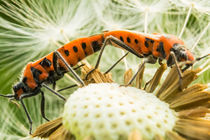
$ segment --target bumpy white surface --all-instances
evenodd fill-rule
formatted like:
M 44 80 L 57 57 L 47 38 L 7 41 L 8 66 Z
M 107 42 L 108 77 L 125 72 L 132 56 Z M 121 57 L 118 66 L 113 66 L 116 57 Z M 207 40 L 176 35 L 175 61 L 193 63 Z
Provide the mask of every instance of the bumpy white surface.
M 120 87 L 116 84 L 101 83 L 103 84 L 91 84 L 85 87 L 79 89 L 72 94 L 69 98 L 65 105 L 63 117 L 63 124 L 69 131 L 75 135 L 77 140 L 82 140 L 86 136 L 93 136 L 97 140 L 122 140 L 127 139 L 128 135 L 132 130 L 137 129 L 141 132 L 142 136 L 146 139 L 151 139 L 157 134 L 164 136 L 166 130 L 172 130 L 176 120 L 175 112 L 169 109 L 169 105 L 161 101 L 155 96 L 144 91 L 131 87 Z

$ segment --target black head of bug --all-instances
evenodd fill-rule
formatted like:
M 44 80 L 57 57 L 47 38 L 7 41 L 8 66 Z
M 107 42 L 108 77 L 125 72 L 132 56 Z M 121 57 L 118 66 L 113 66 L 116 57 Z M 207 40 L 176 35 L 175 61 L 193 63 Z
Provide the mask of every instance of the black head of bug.
M 13 86 L 13 94 L 8 94 L 6 95 L 0 94 L 0 96 L 8 98 L 12 100 L 15 100 L 13 99 L 18 100 L 19 100 L 19 96 L 22 95 L 25 90 L 26 89 L 23 90 L 22 82 L 21 82 L 17 83 L 17 84 Z
M 172 48 L 169 50 L 174 53 L 177 61 L 180 62 L 184 62 L 189 61 L 194 62 L 195 59 L 193 54 L 183 45 L 178 43 L 174 43 Z M 172 66 L 174 64 L 174 60 L 173 60 L 171 55 L 170 54 L 167 61 L 167 65 L 170 66 Z
M 19 100 L 20 96 L 26 92 L 27 92 L 25 86 L 23 82 L 21 82 L 23 81 L 19 82 L 13 86 L 13 90 L 15 95 L 15 99 L 18 100 Z
M 176 43 L 175 43 L 171 49 L 172 53 L 173 51 L 175 55 L 177 60 L 180 62 L 181 61 L 186 61 L 188 58 L 187 54 L 186 49 L 183 45 Z

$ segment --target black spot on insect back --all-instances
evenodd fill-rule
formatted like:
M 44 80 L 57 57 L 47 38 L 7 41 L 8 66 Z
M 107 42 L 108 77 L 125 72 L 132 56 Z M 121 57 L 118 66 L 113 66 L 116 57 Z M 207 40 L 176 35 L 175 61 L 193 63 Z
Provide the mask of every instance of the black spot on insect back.
M 66 50 L 63 52 L 67 55 L 65 56 L 69 56 L 69 52 L 70 51 Z
M 146 39 L 144 43 L 147 48 L 149 47 L 149 45 L 147 41 L 146 42 Z
M 24 82 L 22 83 L 26 83 L 27 79 L 27 77 L 24 77 L 22 81 Z
M 33 67 L 31 67 L 31 71 L 34 79 L 37 84 L 40 84 L 41 81 L 39 81 L 39 75 L 43 74 L 41 73 L 43 72 Z
M 127 37 L 127 42 L 130 43 L 131 41 L 129 37 Z
M 147 41 L 151 43 L 155 43 L 153 42 L 155 41 L 149 38 L 145 38 L 146 40 Z
M 145 42 L 144 43 L 147 48 L 149 47 L 149 43 L 153 44 L 154 42 L 155 41 L 149 38 L 145 38 Z
M 138 44 L 138 40 L 136 39 L 134 40 L 136 44 Z
M 164 46 L 163 42 L 160 42 L 158 46 L 156 51 L 157 51 L 161 54 L 164 59 L 166 56 L 164 48 Z
M 40 63 L 41 67 L 42 66 L 50 67 L 51 65 L 51 61 L 46 58 L 44 58 Z
M 84 52 L 86 56 L 88 55 L 86 51 L 85 50 L 87 46 L 86 47 L 86 43 L 83 42 L 81 45 Z
M 123 43 L 124 41 L 124 40 L 122 36 L 120 36 L 120 39 Z
M 102 45 L 99 45 L 97 41 L 93 41 L 92 43 L 92 47 L 94 51 L 95 52 L 100 50 L 101 46 Z
M 82 43 L 82 47 L 84 51 L 86 48 L 86 43 Z
M 73 49 L 75 53 L 78 52 L 78 48 L 75 46 L 73 46 Z

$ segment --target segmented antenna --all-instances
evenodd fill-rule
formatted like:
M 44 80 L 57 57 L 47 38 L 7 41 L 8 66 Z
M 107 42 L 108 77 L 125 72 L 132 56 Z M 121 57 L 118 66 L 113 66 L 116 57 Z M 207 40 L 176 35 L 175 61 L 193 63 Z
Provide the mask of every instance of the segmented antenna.
M 8 94 L 6 95 L 0 94 L 0 96 L 8 98 L 14 98 L 16 96 L 13 94 Z
M 210 54 L 206 54 L 208 55 L 205 55 L 201 57 L 196 58 L 196 61 L 198 61 L 208 56 L 210 56 Z

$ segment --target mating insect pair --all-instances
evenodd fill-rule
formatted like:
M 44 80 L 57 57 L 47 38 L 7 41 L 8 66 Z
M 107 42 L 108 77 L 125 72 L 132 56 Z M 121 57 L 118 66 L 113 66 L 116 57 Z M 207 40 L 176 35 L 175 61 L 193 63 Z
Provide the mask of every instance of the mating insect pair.
M 77 39 L 72 41 L 53 52 L 40 59 L 35 62 L 29 63 L 26 66 L 21 79 L 20 82 L 13 86 L 14 94 L 4 95 L 0 94 L 1 96 L 20 101 L 24 109 L 30 124 L 30 135 L 32 128 L 32 121 L 28 111 L 24 104 L 23 99 L 29 97 L 34 96 L 40 93 L 42 97 L 41 104 L 41 113 L 43 118 L 47 120 L 44 109 L 45 99 L 43 91 L 41 89 L 42 87 L 46 88 L 53 93 L 62 99 L 65 100 L 63 96 L 46 85 L 51 83 L 55 88 L 56 81 L 64 76 L 64 74 L 70 71 L 79 82 L 81 86 L 85 86 L 84 82 L 80 78 L 74 71 L 72 68 L 74 66 L 81 60 L 90 55 L 100 50 L 100 52 L 95 68 L 88 73 L 87 76 L 99 66 L 100 60 L 105 47 L 109 44 L 126 50 L 131 53 L 140 58 L 147 58 L 140 67 L 138 71 L 142 68 L 145 63 L 150 63 L 154 64 L 157 60 L 161 63 L 162 60 L 166 60 L 168 66 L 176 65 L 180 78 L 180 85 L 181 87 L 182 72 L 191 66 L 194 62 L 199 60 L 207 56 L 201 57 L 196 59 L 190 51 L 184 46 L 184 42 L 172 35 L 150 34 L 144 34 L 135 32 L 118 30 L 120 31 L 108 31 L 101 34 L 96 35 L 84 38 Z M 178 65 L 179 62 L 186 62 L 184 70 L 183 68 L 181 71 Z M 132 82 L 137 74 L 137 72 L 133 77 L 128 84 Z M 125 57 L 129 53 L 126 53 L 120 60 Z M 119 61 L 113 65 L 115 66 Z M 110 71 L 111 69 L 107 70 Z

